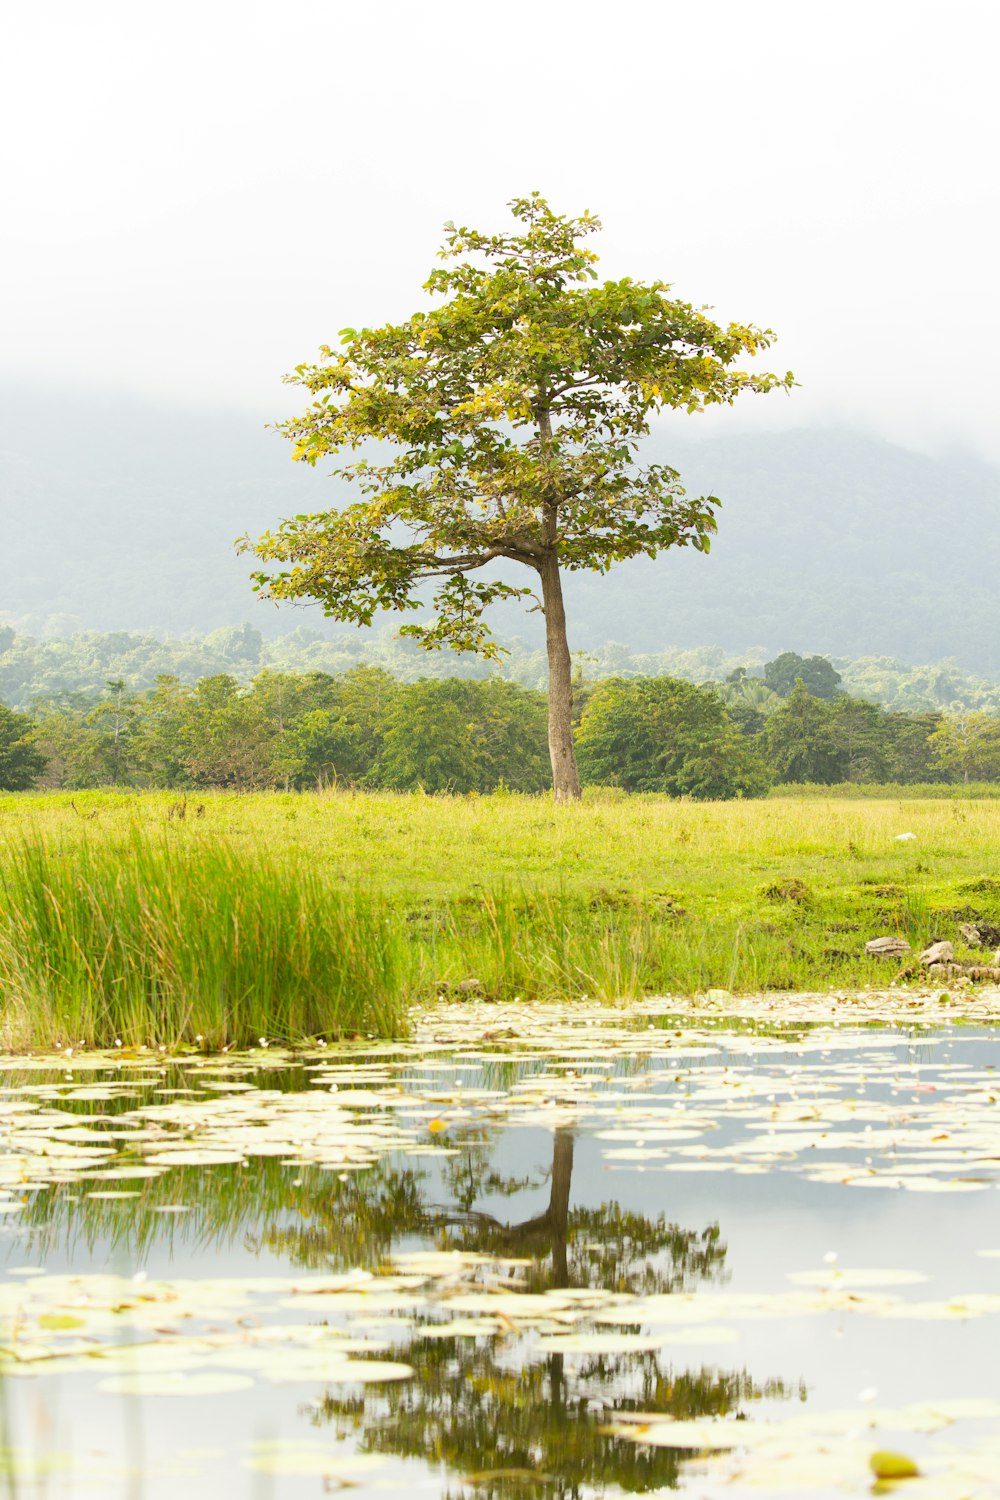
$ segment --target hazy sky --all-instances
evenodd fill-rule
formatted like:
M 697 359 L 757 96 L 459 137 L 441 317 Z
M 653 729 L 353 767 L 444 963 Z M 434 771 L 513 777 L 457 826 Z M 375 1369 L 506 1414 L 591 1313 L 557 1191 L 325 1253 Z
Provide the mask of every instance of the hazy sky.
M 464 0 L 170 0 L 41 0 L 20 6 L 6 0 L 0 73 L 3 277 L 0 375 L 247 406 L 274 417 L 300 404 L 279 377 L 347 324 L 401 317 L 418 306 L 445 219 L 496 227 L 509 197 L 539 188 L 561 212 L 591 208 L 603 218 L 603 271 L 672 281 L 679 296 L 779 332 L 768 363 L 795 370 L 803 388 L 788 400 L 775 394 L 734 420 L 783 426 L 818 419 L 855 419 L 906 442 L 971 442 L 998 459 L 996 346 L 1000 337 L 997 83 L 999 0 L 574 0 L 514 0 L 487 6 Z

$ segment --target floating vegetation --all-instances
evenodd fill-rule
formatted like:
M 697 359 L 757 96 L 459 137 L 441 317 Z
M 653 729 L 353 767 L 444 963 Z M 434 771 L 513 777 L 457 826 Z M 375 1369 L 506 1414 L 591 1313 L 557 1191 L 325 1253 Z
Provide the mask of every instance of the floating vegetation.
M 0 1392 L 7 1423 L 6 1471 L 19 1481 L 105 1484 L 132 1476 L 144 1499 L 175 1494 L 179 1478 L 211 1488 L 258 1475 L 395 1489 L 418 1484 L 500 1497 L 623 1489 L 851 1495 L 898 1481 L 911 1496 L 988 1497 L 1000 1480 L 1000 1407 L 988 1383 L 1000 1306 L 996 1193 L 1000 1180 L 1000 1117 L 990 1036 L 975 1026 L 928 1027 L 938 1001 L 928 993 L 910 1027 L 857 1028 L 818 1019 L 824 1001 L 801 999 L 795 1024 L 751 1027 L 724 1014 L 743 1003 L 719 998 L 719 1014 L 685 1026 L 662 1007 L 629 1022 L 620 1012 L 465 1004 L 415 1017 L 413 1038 L 291 1049 L 269 1044 L 223 1055 L 84 1050 L 10 1060 L 0 1082 Z M 123 1436 L 99 1460 L 84 1437 L 130 1411 L 147 1435 L 139 1470 Z M 31 1410 L 63 1411 L 60 1445 L 32 1440 Z M 870 995 L 864 1016 L 900 1003 Z M 182 1412 L 188 1449 L 170 1444 Z
M 934 1063 L 898 1063 L 899 1034 L 816 1027 L 790 1035 L 727 1033 L 705 1025 L 675 1033 L 662 1024 L 636 1027 L 599 1011 L 566 1017 L 518 1009 L 506 1016 L 498 1039 L 492 1007 L 451 1013 L 454 1041 L 442 1038 L 440 1013 L 429 1012 L 412 1043 L 356 1044 L 355 1055 L 324 1047 L 291 1050 L 263 1045 L 248 1052 L 166 1059 L 155 1051 L 63 1052 L 11 1061 L 19 1082 L 0 1088 L 0 1120 L 6 1146 L 0 1158 L 0 1190 L 86 1182 L 89 1197 L 149 1196 L 147 1184 L 174 1169 L 244 1165 L 252 1159 L 276 1158 L 285 1166 L 353 1173 L 396 1153 L 437 1156 L 452 1152 L 448 1129 L 475 1122 L 584 1128 L 600 1139 L 609 1168 L 641 1163 L 646 1171 L 781 1171 L 852 1186 L 881 1185 L 913 1191 L 977 1192 L 994 1185 L 1000 1168 L 1000 1081 L 992 1066 L 939 1073 Z M 482 1076 L 457 1088 L 439 1082 L 436 1067 L 449 1072 L 464 1035 L 461 1057 Z M 683 1068 L 672 1082 L 663 1066 Z

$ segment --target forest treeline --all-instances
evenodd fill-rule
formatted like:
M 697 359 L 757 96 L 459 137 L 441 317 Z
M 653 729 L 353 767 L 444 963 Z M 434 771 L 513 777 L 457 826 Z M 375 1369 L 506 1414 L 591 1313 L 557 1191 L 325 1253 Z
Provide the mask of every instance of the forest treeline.
M 228 674 L 244 685 L 266 670 L 287 673 L 319 672 L 336 676 L 356 666 L 378 666 L 404 683 L 426 678 L 500 676 L 528 687 L 543 687 L 546 679 L 545 650 L 510 637 L 502 641 L 506 653 L 498 664 L 445 652 L 430 654 L 402 638 L 392 626 L 370 632 L 351 631 L 330 635 L 305 626 L 273 639 L 265 639 L 257 628 L 247 623 L 196 636 L 163 639 L 149 633 L 83 631 L 45 640 L 0 624 L 0 702 L 27 711 L 41 700 L 79 693 L 95 696 L 104 691 L 107 680 L 121 680 L 133 691 L 152 688 L 159 677 L 169 675 L 191 684 L 205 676 Z M 961 708 L 1000 712 L 1000 683 L 965 671 L 954 660 L 912 667 L 884 655 L 849 659 L 830 657 L 846 693 L 910 712 Z M 611 677 L 671 676 L 699 683 L 724 680 L 741 667 L 762 680 L 769 654 L 761 648 L 734 653 L 720 646 L 672 647 L 643 652 L 610 640 L 597 648 L 574 655 L 579 674 L 592 682 Z
M 550 785 L 545 695 L 500 677 L 400 680 L 379 667 L 357 666 L 341 673 L 261 671 L 249 685 L 224 672 L 190 683 L 162 674 L 150 689 L 130 690 L 122 678 L 109 680 L 99 695 L 63 694 L 37 703 L 28 713 L 0 707 L 0 789 L 71 789 L 111 786 L 184 790 L 355 787 L 454 793 L 541 792 Z M 617 676 L 577 685 L 575 731 L 582 778 L 586 784 L 697 798 L 760 796 L 781 783 L 920 783 L 1000 780 L 1000 717 L 984 712 L 896 711 L 848 694 L 828 659 L 784 653 L 754 675 L 735 667 L 724 682 L 699 685 L 669 676 Z

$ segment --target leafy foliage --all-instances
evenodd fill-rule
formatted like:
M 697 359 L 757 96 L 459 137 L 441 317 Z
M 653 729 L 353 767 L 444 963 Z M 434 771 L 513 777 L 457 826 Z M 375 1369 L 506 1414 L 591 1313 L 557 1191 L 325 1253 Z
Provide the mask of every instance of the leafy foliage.
M 509 204 L 521 229 L 498 236 L 448 224 L 441 259 L 455 264 L 433 270 L 424 288 L 444 302 L 397 325 L 342 331 L 340 351 L 324 346 L 319 366 L 300 365 L 293 376 L 316 399 L 305 415 L 283 424 L 296 458 L 313 465 L 333 453 L 362 450 L 363 456 L 335 471 L 363 497 L 340 511 L 294 517 L 250 545 L 262 561 L 292 566 L 254 574 L 259 593 L 274 600 L 316 600 L 335 619 L 369 627 L 379 610 L 419 611 L 423 584 L 431 585 L 432 620 L 405 624 L 400 629 L 428 650 L 445 646 L 495 659 L 499 649 L 483 617 L 487 606 L 540 592 L 548 662 L 548 739 L 555 799 L 573 800 L 581 795 L 571 731 L 572 688 L 561 575 L 564 570 L 604 573 L 616 562 L 685 545 L 706 552 L 715 527 L 715 497 L 687 498 L 673 467 L 636 461 L 652 415 L 666 408 L 692 411 L 793 384 L 793 377 L 734 369 L 737 360 L 769 348 L 771 331 L 733 323 L 723 329 L 694 307 L 669 297 L 666 282 L 596 281 L 595 254 L 582 243 L 600 224 L 589 212 L 576 219 L 559 216 L 538 193 Z M 473 581 L 469 576 L 500 562 L 526 568 L 536 576 L 526 588 L 494 572 Z
M 33 727 L 38 750 L 29 786 L 48 762 L 43 784 L 53 787 L 125 785 L 189 789 L 211 787 L 243 792 L 283 786 L 301 789 L 342 783 L 405 790 L 487 792 L 504 783 L 510 790 L 538 792 L 549 784 L 545 740 L 545 700 L 541 694 L 495 678 L 482 682 L 451 679 L 400 684 L 378 668 L 360 667 L 338 676 L 263 672 L 246 691 L 227 673 L 206 677 L 189 687 L 172 677 L 161 677 L 151 692 L 124 696 L 115 686 L 111 696 L 91 706 L 60 702 L 39 709 Z
M 764 684 L 774 693 L 783 698 L 788 697 L 797 682 L 801 681 L 813 696 L 828 699 L 835 695 L 842 681 L 841 675 L 824 656 L 813 656 L 806 659 L 794 652 L 783 652 L 775 659 L 765 664 L 763 671 Z
M 183 639 L 163 639 L 146 634 L 81 632 L 46 641 L 10 631 L 0 633 L 0 697 L 11 707 L 25 711 L 41 699 L 62 699 L 81 694 L 90 701 L 106 692 L 108 681 L 121 680 L 131 692 L 151 688 L 161 675 L 189 682 L 224 672 L 245 684 L 264 671 L 299 675 L 318 672 L 330 677 L 360 666 L 378 667 L 399 681 L 451 676 L 478 678 L 497 674 L 528 687 L 545 686 L 545 653 L 514 637 L 502 639 L 503 661 L 491 664 L 476 658 L 428 654 L 387 626 L 366 635 L 354 632 L 329 637 L 306 626 L 270 641 L 249 625 L 243 625 Z M 729 706 L 745 695 L 752 707 L 767 711 L 778 703 L 762 677 L 769 663 L 763 650 L 735 654 L 717 646 L 637 652 L 611 639 L 599 647 L 574 655 L 578 671 L 590 682 L 607 677 L 673 676 L 700 683 L 717 682 Z M 1000 683 L 964 672 L 954 660 L 910 667 L 886 656 L 833 661 L 842 678 L 841 691 L 909 714 L 963 709 L 1000 711 Z
M 537 791 L 548 785 L 549 768 L 545 747 L 546 717 L 544 698 L 496 678 L 479 684 L 452 679 L 439 682 L 422 682 L 400 692 L 387 727 L 379 774 L 381 784 L 392 789 L 467 792 L 491 790 L 502 784 L 512 791 Z
M 656 792 L 705 798 L 724 798 L 740 795 L 764 795 L 770 782 L 767 768 L 730 721 L 716 693 L 670 678 L 607 681 L 595 690 L 584 709 L 578 740 L 584 780 L 618 786 L 630 792 Z
M 301 790 L 339 785 L 435 793 L 542 792 L 549 786 L 545 695 L 501 678 L 398 681 L 379 667 L 361 666 L 339 674 L 263 671 L 248 688 L 226 673 L 201 678 L 192 686 L 166 675 L 146 692 L 127 692 L 121 679 L 110 680 L 98 700 L 70 694 L 39 705 L 31 716 L 0 710 L 8 727 L 8 748 L 0 765 L 8 788 L 159 787 L 183 790 L 213 787 L 242 792 L 279 787 Z M 670 677 L 614 677 L 595 684 L 578 683 L 575 733 L 585 780 L 595 786 L 700 798 L 764 795 L 771 784 L 914 784 L 1000 780 L 999 720 L 992 715 L 888 712 L 876 704 L 840 693 L 832 700 L 812 696 L 800 681 L 784 700 L 757 678 L 734 673 L 726 684 L 698 686 Z
M 840 756 L 833 732 L 832 714 L 824 701 L 810 695 L 802 683 L 798 682 L 779 708 L 769 718 L 764 732 L 768 757 L 777 771 L 779 780 L 829 783 L 844 779 L 840 773 Z
M 21 790 L 31 787 L 45 766 L 44 758 L 33 743 L 32 722 L 28 717 L 0 705 L 0 790 Z
M 529 592 L 501 582 L 469 583 L 467 574 L 501 558 L 538 571 L 549 554 L 564 568 L 604 571 L 615 561 L 681 544 L 705 550 L 715 526 L 713 498 L 689 500 L 668 466 L 634 467 L 637 447 L 652 414 L 668 406 L 693 411 L 792 383 L 792 378 L 732 369 L 736 360 L 769 347 L 771 331 L 732 323 L 723 329 L 694 307 L 668 297 L 666 283 L 639 284 L 627 278 L 594 286 L 596 255 L 581 243 L 601 225 L 589 212 L 575 219 L 555 214 L 539 194 L 510 203 L 522 231 L 494 236 L 448 224 L 442 260 L 477 257 L 433 270 L 424 287 L 445 302 L 398 325 L 342 331 L 340 350 L 324 346 L 320 365 L 299 365 L 293 378 L 317 398 L 307 414 L 283 424 L 298 459 L 314 465 L 328 455 L 379 440 L 397 450 L 382 462 L 365 456 L 335 471 L 365 497 L 342 511 L 293 518 L 259 540 L 254 549 L 265 562 L 292 562 L 290 570 L 256 575 L 267 598 L 318 599 L 334 618 L 368 625 L 378 609 L 417 609 L 419 583 L 434 580 L 435 623 L 402 627 L 423 645 L 496 653 L 481 614 L 488 604 Z
M 964 782 L 976 780 L 993 780 L 1000 777 L 1000 718 L 982 713 L 963 713 L 942 720 L 930 737 L 929 742 L 935 752 L 937 763 L 946 771 L 954 772 Z

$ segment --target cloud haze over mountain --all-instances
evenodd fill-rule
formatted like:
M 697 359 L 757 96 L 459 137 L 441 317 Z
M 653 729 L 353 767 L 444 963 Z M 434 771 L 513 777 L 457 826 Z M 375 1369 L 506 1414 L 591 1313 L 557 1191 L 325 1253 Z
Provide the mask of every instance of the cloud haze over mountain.
M 924 658 L 953 654 L 980 671 L 1000 669 L 993 583 L 999 557 L 995 349 L 1000 333 L 995 256 L 995 62 L 1000 10 L 991 0 L 718 1 L 714 5 L 570 0 L 474 8 L 455 0 L 344 6 L 321 0 L 183 0 L 155 9 L 121 0 L 53 1 L 9 12 L 0 64 L 0 243 L 4 260 L 0 378 L 0 536 L 6 564 L 0 615 L 28 625 L 199 631 L 249 618 L 269 631 L 322 620 L 317 611 L 277 615 L 254 604 L 233 537 L 338 499 L 330 480 L 291 464 L 286 443 L 263 427 L 305 404 L 280 377 L 348 325 L 398 319 L 418 307 L 445 219 L 499 228 L 510 197 L 538 187 L 561 212 L 598 211 L 603 273 L 670 280 L 677 295 L 778 331 L 766 365 L 795 370 L 801 388 L 659 427 L 649 452 L 681 467 L 692 490 L 714 489 L 727 501 L 711 558 L 680 554 L 570 581 L 574 645 L 720 643 Z M 529 636 L 538 620 L 507 610 L 500 628 Z
M 720 496 L 719 533 L 709 557 L 685 550 L 619 565 L 606 576 L 581 573 L 567 577 L 571 645 L 578 650 L 616 640 L 639 651 L 717 643 L 737 652 L 752 646 L 858 656 L 885 653 L 913 663 L 955 655 L 967 669 L 1000 673 L 1000 608 L 993 581 L 1000 570 L 1000 470 L 967 457 L 939 461 L 856 431 L 832 428 L 715 436 L 696 442 L 675 424 L 656 428 L 647 455 L 678 466 L 689 491 Z M 243 531 L 259 532 L 283 515 L 321 508 L 343 497 L 335 480 L 290 462 L 286 443 L 252 415 L 224 408 L 178 408 L 62 395 L 56 400 L 10 390 L 0 393 L 0 486 L 18 520 L 5 537 L 5 572 L 0 618 L 48 635 L 79 629 L 202 632 L 248 620 L 270 636 L 304 625 L 335 633 L 316 608 L 275 608 L 255 601 L 249 582 L 250 560 L 235 556 L 232 540 Z M 511 605 L 493 613 L 499 633 L 534 640 L 540 634 L 540 616 Z
M 682 297 L 778 330 L 777 363 L 796 370 L 802 390 L 721 415 L 725 430 L 845 420 L 907 442 L 962 441 L 998 456 L 993 355 L 1000 329 L 995 270 L 995 61 L 1000 12 L 992 0 L 815 0 L 716 0 L 715 4 L 509 0 L 500 8 L 440 0 L 348 6 L 321 0 L 179 0 L 167 7 L 136 6 L 131 0 L 56 1 L 8 10 L 0 72 L 4 375 L 287 413 L 298 398 L 278 381 L 345 325 L 392 319 L 417 307 L 445 219 L 499 226 L 507 199 L 537 187 L 562 211 L 597 210 L 607 226 L 599 246 L 606 274 L 668 279 Z

